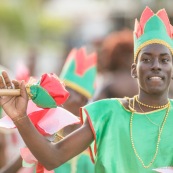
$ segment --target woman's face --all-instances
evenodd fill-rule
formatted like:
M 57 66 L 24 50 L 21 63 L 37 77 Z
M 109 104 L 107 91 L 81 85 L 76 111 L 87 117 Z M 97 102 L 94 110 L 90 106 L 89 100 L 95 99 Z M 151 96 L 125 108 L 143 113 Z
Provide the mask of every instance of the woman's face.
M 140 91 L 143 91 L 150 94 L 159 94 L 168 93 L 170 83 L 173 76 L 172 57 L 172 55 L 170 51 L 166 46 L 159 44 L 152 44 L 147 46 L 142 49 L 141 50 L 138 55 L 136 64 L 132 64 L 132 76 L 136 76 L 138 80 L 139 87 Z

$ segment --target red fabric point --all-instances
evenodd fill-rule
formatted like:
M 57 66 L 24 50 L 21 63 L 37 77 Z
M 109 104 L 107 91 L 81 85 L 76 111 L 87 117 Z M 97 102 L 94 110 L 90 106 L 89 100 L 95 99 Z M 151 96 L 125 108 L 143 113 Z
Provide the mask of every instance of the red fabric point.
M 141 16 L 140 21 L 140 25 L 142 29 L 142 34 L 143 34 L 146 22 L 154 15 L 154 12 L 147 6 L 144 10 Z
M 168 35 L 172 38 L 172 36 L 170 26 L 170 22 L 167 14 L 165 9 L 162 9 L 158 11 L 156 15 L 160 17 L 160 18 L 163 22 L 165 25 Z
M 96 65 L 97 59 L 97 54 L 95 53 L 89 54 L 91 55 L 86 55 L 85 48 L 82 48 L 78 50 L 76 56 L 76 74 L 80 75 L 78 76 L 83 76 L 87 70 Z
M 135 23 L 134 32 L 137 38 L 139 38 L 142 34 L 142 29 L 137 19 L 135 19 Z
M 173 27 L 170 23 L 171 36 L 172 39 L 173 37 Z
M 81 48 L 77 51 L 75 59 L 76 61 L 76 73 L 80 76 L 82 76 L 84 74 L 85 70 L 85 62 L 87 62 L 87 58 L 85 48 L 83 47 Z

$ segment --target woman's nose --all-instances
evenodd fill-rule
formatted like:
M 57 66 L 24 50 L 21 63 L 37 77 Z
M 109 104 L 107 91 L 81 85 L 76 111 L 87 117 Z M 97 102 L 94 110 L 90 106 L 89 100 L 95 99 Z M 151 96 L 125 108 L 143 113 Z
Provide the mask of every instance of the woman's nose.
M 161 68 L 160 63 L 158 59 L 154 59 L 156 60 L 153 60 L 152 67 L 153 70 L 161 70 Z

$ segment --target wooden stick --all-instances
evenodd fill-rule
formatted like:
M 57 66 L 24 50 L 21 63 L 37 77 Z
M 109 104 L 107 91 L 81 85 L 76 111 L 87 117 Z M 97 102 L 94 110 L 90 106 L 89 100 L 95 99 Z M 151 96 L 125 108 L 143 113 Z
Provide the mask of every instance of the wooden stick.
M 0 89 L 0 96 L 19 96 L 20 94 L 20 89 Z

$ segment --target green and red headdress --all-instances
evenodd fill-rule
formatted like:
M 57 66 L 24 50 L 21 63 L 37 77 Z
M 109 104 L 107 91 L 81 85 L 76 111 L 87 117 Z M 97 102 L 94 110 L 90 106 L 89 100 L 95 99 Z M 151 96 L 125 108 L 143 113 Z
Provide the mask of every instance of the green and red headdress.
M 64 66 L 60 75 L 60 78 L 64 81 L 65 85 L 73 89 L 88 98 L 92 97 L 93 93 L 94 93 L 95 87 L 96 69 L 97 57 L 96 53 L 94 53 L 87 55 L 85 51 L 85 48 L 80 48 L 79 50 L 75 49 L 72 49 L 68 56 Z
M 173 54 L 173 39 L 172 41 L 173 35 L 173 27 L 170 23 L 168 16 L 164 8 L 160 10 L 155 14 L 154 13 L 149 7 L 146 7 L 143 12 L 141 16 L 140 21 L 138 22 L 137 18 L 135 22 L 134 35 L 134 61 L 136 61 L 137 56 L 140 50 L 144 47 L 150 44 L 156 43 L 164 45 L 169 48 L 172 54 Z

